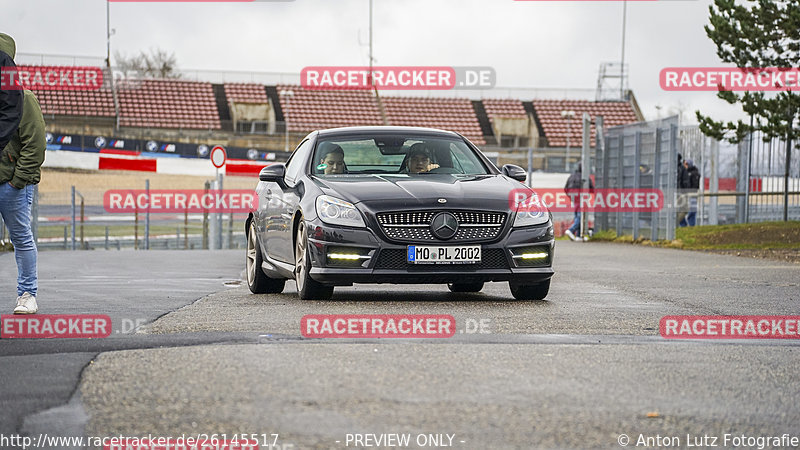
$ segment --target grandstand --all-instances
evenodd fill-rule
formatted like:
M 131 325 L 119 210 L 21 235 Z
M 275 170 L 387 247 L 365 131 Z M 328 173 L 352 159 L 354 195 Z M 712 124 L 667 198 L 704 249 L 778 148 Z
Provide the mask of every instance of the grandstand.
M 40 103 L 43 114 L 56 116 L 95 117 L 115 118 L 115 110 L 112 90 L 105 88 L 97 90 L 38 90 L 34 91 Z M 19 65 L 21 71 L 26 70 L 29 66 Z
M 307 132 L 315 129 L 363 125 L 379 125 L 383 123 L 377 99 L 370 91 L 323 91 L 306 89 L 296 85 L 281 85 L 277 87 L 282 110 L 290 131 L 297 132 Z
M 482 102 L 489 120 L 493 122 L 495 118 L 508 118 L 525 119 L 527 115 L 522 101 L 517 99 L 483 99 Z
M 603 116 L 604 127 L 609 127 L 627 124 L 640 121 L 631 105 L 625 102 L 602 102 L 571 100 L 533 100 L 533 106 L 541 123 L 542 132 L 551 147 L 565 147 L 568 134 L 572 140 L 573 144 L 580 141 L 582 134 L 582 117 L 584 112 L 589 113 L 590 117 Z M 595 126 L 594 121 L 591 126 L 591 145 L 595 146 Z M 569 120 L 562 115 L 563 111 L 574 111 L 574 117 Z
M 225 96 L 228 102 L 235 103 L 260 104 L 268 103 L 265 86 L 254 83 L 225 83 L 224 88 Z
M 306 133 L 315 129 L 359 125 L 393 125 L 441 128 L 458 132 L 485 149 L 503 151 L 507 148 L 536 147 L 538 157 L 555 160 L 563 157 L 568 135 L 574 147 L 580 146 L 582 112 L 588 112 L 593 118 L 601 114 L 607 127 L 644 120 L 631 92 L 628 101 L 561 100 L 526 98 L 470 98 L 396 96 L 362 90 L 312 90 L 291 84 L 265 84 L 254 82 L 230 82 L 218 83 L 181 79 L 146 79 L 115 83 L 114 89 L 106 88 L 94 91 L 36 90 L 51 132 L 81 134 L 90 138 L 81 140 L 82 150 L 93 140 L 90 135 L 112 137 L 117 144 L 124 138 L 142 148 L 151 140 L 194 145 L 183 147 L 173 156 L 208 157 L 195 148 L 218 144 L 237 148 L 228 156 L 237 159 L 276 160 L 280 160 L 287 145 L 291 147 Z M 560 170 L 562 162 L 535 164 L 540 169 Z M 572 119 L 565 117 L 563 111 L 573 111 Z M 154 149 L 134 148 L 140 152 Z M 592 123 L 592 146 L 595 131 Z
M 120 125 L 131 127 L 198 129 L 221 129 L 220 117 L 211 83 L 175 80 L 143 80 L 126 88 L 118 89 Z

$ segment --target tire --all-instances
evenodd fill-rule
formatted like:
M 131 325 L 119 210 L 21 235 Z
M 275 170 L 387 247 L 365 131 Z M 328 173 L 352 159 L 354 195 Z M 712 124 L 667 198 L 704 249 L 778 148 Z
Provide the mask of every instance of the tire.
M 482 290 L 484 286 L 484 282 L 478 282 L 474 283 L 449 283 L 448 288 L 451 292 L 456 293 L 471 293 L 478 292 Z
M 522 285 L 509 282 L 509 287 L 514 298 L 518 300 L 543 300 L 548 295 L 550 284 L 549 278 L 547 281 L 541 283 L 528 285 Z
M 306 229 L 301 217 L 301 221 L 296 234 L 295 257 L 295 280 L 299 297 L 303 300 L 327 300 L 331 298 L 334 290 L 334 286 L 327 286 L 317 282 L 310 277 L 311 262 L 308 253 L 308 243 Z
M 263 259 L 258 243 L 255 225 L 252 219 L 247 232 L 246 273 L 247 283 L 251 292 L 256 294 L 273 293 L 281 293 L 285 286 L 285 279 L 276 279 L 268 277 L 261 268 Z

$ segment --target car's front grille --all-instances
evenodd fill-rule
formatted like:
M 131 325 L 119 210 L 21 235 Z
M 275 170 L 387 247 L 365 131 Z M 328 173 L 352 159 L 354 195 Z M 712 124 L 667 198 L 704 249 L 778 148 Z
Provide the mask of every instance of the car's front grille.
M 481 262 L 472 264 L 448 264 L 444 265 L 434 264 L 409 264 L 407 261 L 407 252 L 403 249 L 385 249 L 380 252 L 374 269 L 405 270 L 435 271 L 438 270 L 463 270 L 468 271 L 486 269 L 508 269 L 509 266 L 507 258 L 503 249 L 496 248 L 492 249 L 483 249 Z
M 391 240 L 413 243 L 440 241 L 431 233 L 430 224 L 434 216 L 442 211 L 413 211 L 411 212 L 401 212 L 381 213 L 377 214 L 377 218 L 383 232 Z M 447 241 L 467 241 L 476 242 L 489 241 L 497 238 L 503 230 L 507 214 L 500 212 L 472 211 L 447 211 L 454 215 L 459 223 L 459 227 L 455 235 Z

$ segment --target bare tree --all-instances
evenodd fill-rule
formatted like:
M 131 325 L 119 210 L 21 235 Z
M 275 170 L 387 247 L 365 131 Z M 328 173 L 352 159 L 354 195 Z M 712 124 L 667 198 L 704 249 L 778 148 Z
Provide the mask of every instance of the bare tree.
M 149 53 L 141 50 L 138 54 L 130 56 L 115 52 L 115 60 L 117 68 L 125 73 L 134 72 L 138 73 L 140 77 L 151 78 L 164 78 L 175 79 L 183 77 L 177 67 L 177 59 L 174 53 L 168 53 L 166 50 L 158 49 L 150 49 Z

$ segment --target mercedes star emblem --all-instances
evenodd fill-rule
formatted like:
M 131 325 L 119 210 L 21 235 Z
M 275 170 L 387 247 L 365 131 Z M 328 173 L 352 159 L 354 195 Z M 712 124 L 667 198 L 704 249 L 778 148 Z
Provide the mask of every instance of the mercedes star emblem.
M 452 213 L 444 212 L 436 215 L 431 222 L 431 230 L 434 236 L 440 239 L 444 240 L 452 238 L 456 234 L 459 224 L 456 218 Z

